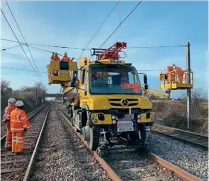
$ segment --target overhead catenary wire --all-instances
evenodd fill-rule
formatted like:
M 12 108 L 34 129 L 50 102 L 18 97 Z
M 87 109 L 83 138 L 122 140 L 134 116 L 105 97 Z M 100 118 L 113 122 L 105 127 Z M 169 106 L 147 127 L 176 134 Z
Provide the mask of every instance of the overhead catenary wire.
M 157 46 L 135 46 L 127 47 L 127 49 L 141 49 L 146 48 L 144 49 L 149 48 L 149 49 L 156 48 L 165 48 L 180 47 L 185 47 L 188 45 L 161 45 Z
M 19 26 L 19 24 L 18 24 L 16 19 L 7 1 L 6 0 L 6 4 L 14 20 L 16 24 L 23 39 L 25 43 L 27 43 L 25 37 L 24 37 L 22 32 Z M 28 50 L 32 60 L 37 71 L 38 71 L 38 68 L 32 54 L 29 47 L 27 45 Z M 41 80 L 42 80 L 41 75 L 39 75 Z
M 68 49 L 81 50 L 91 50 L 87 48 L 86 49 L 77 47 L 70 47 L 66 46 L 54 45 L 50 45 L 40 44 L 30 43 L 24 44 L 26 43 L 20 42 L 24 45 L 29 46 L 29 45 L 36 46 L 41 46 L 45 47 L 58 48 Z M 18 41 L 3 38 L 1 38 L 1 40 L 11 42 L 16 42 Z
M 117 1 L 117 2 L 110 11 L 109 13 L 99 27 L 89 41 L 86 45 L 84 49 L 83 49 L 81 54 L 80 57 L 82 56 L 84 51 L 89 45 L 93 40 L 99 31 L 105 23 L 115 9 L 119 3 L 119 1 Z
M 119 24 L 114 30 L 107 38 L 102 44 L 100 47 L 101 48 L 109 39 L 118 29 L 126 20 L 136 9 L 142 2 L 142 0 L 138 3 L 137 4 L 132 10 Z
M 40 48 L 32 46 L 28 46 L 31 48 L 38 49 L 36 50 L 44 51 L 50 53 L 54 53 L 54 51 L 52 51 Z M 57 54 L 63 57 L 65 55 L 63 55 L 59 53 Z M 74 59 L 77 59 L 75 56 Z
M 164 45 L 148 46 L 129 46 L 125 49 L 147 49 L 162 48 L 174 48 L 183 47 L 187 47 L 187 45 L 179 44 L 177 45 Z M 22 42 L 19 42 L 23 45 L 32 47 L 34 47 L 29 45 L 40 46 L 50 47 L 54 48 L 52 47 L 57 48 L 64 48 L 75 49 L 82 50 L 84 49 L 82 48 L 74 47 L 56 46 L 58 45 L 46 45 L 38 44 L 28 43 L 26 44 Z M 18 43 L 18 42 L 13 40 L 1 38 L 1 40 L 11 42 Z M 89 48 L 87 48 L 83 50 L 90 50 L 92 49 Z M 39 50 L 43 50 L 45 49 L 41 49 Z M 37 47 L 34 48 L 38 49 Z M 51 52 L 52 54 L 52 51 Z
M 19 42 L 24 46 L 28 46 L 31 48 L 36 49 L 42 51 L 44 51 L 50 53 L 54 53 L 54 51 L 47 50 L 45 49 L 32 46 L 30 46 L 32 44 L 27 44 Z M 59 53 L 58 54 L 58 55 L 63 56 L 65 56 Z M 11 40 L 13 42 L 17 42 L 12 40 Z M 18 46 L 20 46 L 19 44 Z
M 1 51 L 6 51 L 6 50 L 15 48 L 20 46 L 21 45 L 18 45 L 14 46 L 6 48 L 1 49 Z
M 2 10 L 1 8 L 1 12 L 5 19 L 10 28 L 14 35 L 22 50 L 26 57 L 30 63 L 35 73 L 40 81 L 41 82 L 42 82 L 37 72 L 33 66 L 33 65 L 30 60 L 22 46 L 22 45 L 16 35 L 8 20 L 5 15 L 3 11 Z
M 34 47 L 35 46 L 24 45 L 26 46 L 30 46 L 28 47 L 32 48 L 43 51 L 50 53 L 54 53 L 54 51 L 47 50 L 42 48 Z M 64 55 L 62 55 L 58 53 L 58 55 L 62 56 Z
M 24 69 L 12 67 L 2 66 L 0 67 L 4 69 L 16 70 L 25 71 L 31 72 L 34 70 L 28 69 Z M 39 73 L 47 74 L 47 72 L 43 72 L 39 71 Z

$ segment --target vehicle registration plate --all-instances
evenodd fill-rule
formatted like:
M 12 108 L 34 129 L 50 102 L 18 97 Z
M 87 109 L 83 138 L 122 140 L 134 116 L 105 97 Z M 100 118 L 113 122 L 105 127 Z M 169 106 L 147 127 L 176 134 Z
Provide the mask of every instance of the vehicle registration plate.
M 125 132 L 134 131 L 134 128 L 132 127 L 121 127 L 123 128 L 118 128 L 117 131 L 120 132 Z

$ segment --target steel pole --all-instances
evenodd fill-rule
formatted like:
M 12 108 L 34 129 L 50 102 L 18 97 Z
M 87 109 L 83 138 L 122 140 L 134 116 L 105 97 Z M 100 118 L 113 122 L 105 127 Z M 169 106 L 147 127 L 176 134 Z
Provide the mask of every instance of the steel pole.
M 191 113 L 191 89 L 187 89 L 187 129 L 190 129 Z M 191 72 L 190 63 L 190 44 L 191 43 L 187 42 L 186 47 L 186 68 L 189 73 L 188 76 L 189 85 L 191 83 L 190 70 Z

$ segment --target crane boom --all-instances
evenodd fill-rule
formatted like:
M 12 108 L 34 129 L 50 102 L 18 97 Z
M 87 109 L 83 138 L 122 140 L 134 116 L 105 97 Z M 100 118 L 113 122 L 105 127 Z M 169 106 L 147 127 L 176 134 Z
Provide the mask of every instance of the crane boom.
M 159 97 L 161 97 L 169 99 L 170 97 L 170 90 L 167 90 L 165 93 L 157 90 L 151 89 L 147 89 L 146 91 L 143 87 L 142 90 L 142 91 L 144 95 L 153 95 Z

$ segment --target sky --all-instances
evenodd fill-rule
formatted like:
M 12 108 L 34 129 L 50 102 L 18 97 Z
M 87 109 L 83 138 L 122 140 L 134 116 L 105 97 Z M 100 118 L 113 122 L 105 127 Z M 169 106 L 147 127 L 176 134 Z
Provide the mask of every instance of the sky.
M 194 89 L 202 88 L 206 90 L 208 86 L 208 76 L 207 72 L 208 68 L 207 60 L 208 42 L 208 3 L 195 1 L 187 2 L 175 1 L 177 2 L 155 2 L 147 1 L 141 3 L 138 7 L 103 46 L 102 48 L 108 48 L 117 41 L 122 41 L 127 42 L 127 47 L 134 47 L 170 45 L 184 45 L 188 40 L 191 44 L 191 68 L 194 73 Z M 93 35 L 116 3 L 116 1 L 99 2 L 67 2 L 49 1 L 43 2 L 39 1 L 29 2 L 22 1 L 18 2 L 9 2 L 10 7 L 27 42 L 27 43 L 53 45 L 58 45 L 72 47 L 84 48 Z M 160 70 L 165 70 L 167 66 L 174 64 L 186 70 L 186 52 L 185 47 L 173 47 L 171 48 L 125 49 L 126 55 L 126 61 L 131 63 L 141 72 L 147 72 L 149 88 L 155 89 L 159 89 L 159 76 Z M 16 47 L 5 51 L 1 51 L 1 78 L 11 82 L 12 88 L 17 89 L 25 85 L 29 86 L 39 81 L 30 64 L 20 47 Z M 135 6 L 138 2 L 125 2 L 121 1 L 107 20 L 101 29 L 87 48 L 99 48 L 102 44 L 118 25 Z M 48 79 L 46 66 L 49 62 L 51 54 L 48 52 L 30 48 L 32 54 L 42 78 L 43 82 L 49 93 L 60 93 L 60 85 L 48 85 Z M 1 13 L 1 38 L 12 40 L 16 40 L 13 34 Z M 83 50 L 53 48 L 36 46 L 33 46 L 50 51 L 55 51 L 61 54 L 67 51 L 69 56 L 78 58 Z M 2 9 L 16 34 L 19 40 L 23 43 L 23 39 L 5 3 L 2 3 Z M 1 49 L 11 47 L 18 44 L 1 40 Z M 173 91 L 171 97 L 178 97 L 187 90 L 182 91 Z M 8 67 L 30 70 L 32 71 L 23 71 L 12 69 L 8 69 Z M 90 51 L 86 50 L 82 55 L 90 57 Z M 28 50 L 25 46 L 24 48 L 29 58 L 30 56 Z

